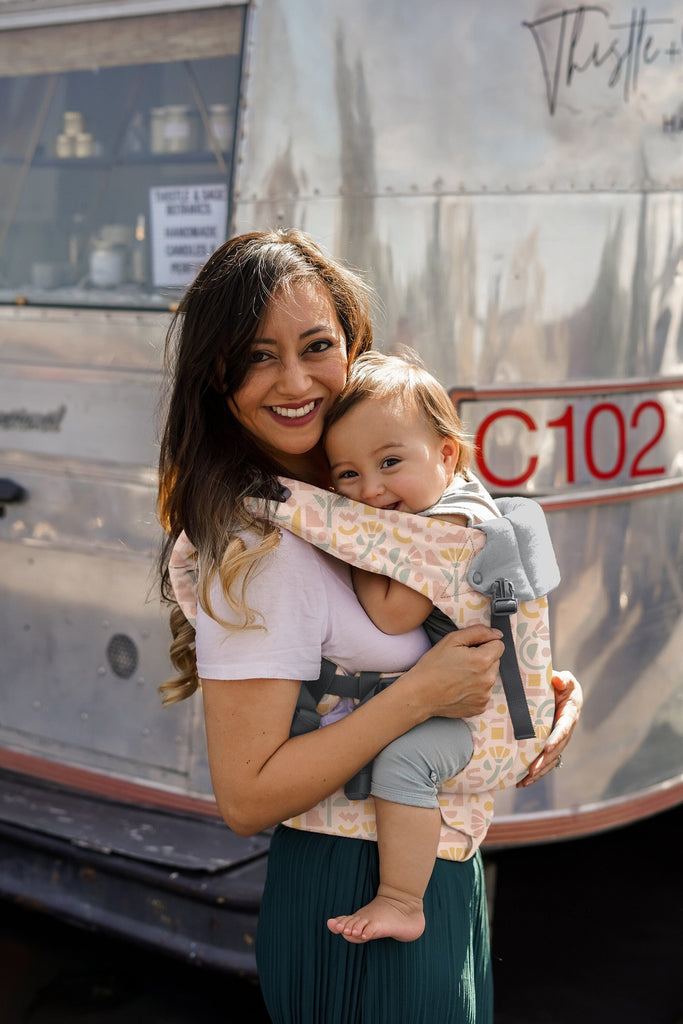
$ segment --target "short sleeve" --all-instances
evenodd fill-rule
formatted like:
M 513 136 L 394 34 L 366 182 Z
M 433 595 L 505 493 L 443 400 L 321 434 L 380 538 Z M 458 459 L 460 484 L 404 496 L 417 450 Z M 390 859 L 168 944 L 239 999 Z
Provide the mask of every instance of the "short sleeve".
M 327 623 L 327 600 L 315 552 L 307 543 L 283 530 L 278 547 L 262 558 L 246 586 L 246 603 L 256 614 L 257 629 L 229 629 L 213 619 L 200 606 L 197 611 L 196 637 L 197 665 L 200 678 L 221 679 L 277 678 L 298 680 L 319 678 L 322 645 Z M 220 583 L 217 579 L 212 586 L 211 601 L 214 613 L 227 621 L 239 621 L 225 600 Z

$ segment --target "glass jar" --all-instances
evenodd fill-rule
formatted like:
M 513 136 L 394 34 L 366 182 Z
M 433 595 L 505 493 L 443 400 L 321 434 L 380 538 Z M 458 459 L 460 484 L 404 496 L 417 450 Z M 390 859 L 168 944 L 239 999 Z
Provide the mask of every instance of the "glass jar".
M 63 133 L 70 136 L 76 136 L 84 131 L 84 123 L 83 114 L 79 111 L 63 111 Z
M 232 132 L 229 106 L 225 104 L 213 104 L 208 106 L 208 119 L 214 141 L 220 151 L 225 152 L 230 148 Z M 213 149 L 212 143 L 207 131 L 206 146 L 207 149 Z
M 164 131 L 166 115 L 166 107 L 150 108 L 150 130 L 149 144 L 150 152 L 154 154 L 165 153 L 165 138 Z
M 197 149 L 198 137 L 198 126 L 196 112 L 191 111 L 190 106 L 180 105 L 168 105 L 166 109 L 164 128 L 165 152 L 172 153 L 178 153 L 191 151 Z
M 67 159 L 76 156 L 76 137 L 65 133 L 61 133 L 56 136 L 55 147 L 55 154 L 58 159 Z
M 96 287 L 109 288 L 116 287 L 122 284 L 125 278 L 126 250 L 124 246 L 100 239 L 93 239 L 89 262 L 89 277 L 91 284 Z
M 94 140 L 92 134 L 88 132 L 79 132 L 75 137 L 75 156 L 79 158 L 85 158 L 92 157 L 94 153 Z

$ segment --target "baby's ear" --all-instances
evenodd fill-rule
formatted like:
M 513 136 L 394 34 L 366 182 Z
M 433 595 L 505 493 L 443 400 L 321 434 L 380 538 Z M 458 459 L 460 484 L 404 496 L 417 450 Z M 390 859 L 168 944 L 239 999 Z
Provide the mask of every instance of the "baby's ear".
M 441 455 L 445 468 L 450 471 L 455 471 L 458 461 L 460 446 L 454 438 L 443 438 L 441 446 Z

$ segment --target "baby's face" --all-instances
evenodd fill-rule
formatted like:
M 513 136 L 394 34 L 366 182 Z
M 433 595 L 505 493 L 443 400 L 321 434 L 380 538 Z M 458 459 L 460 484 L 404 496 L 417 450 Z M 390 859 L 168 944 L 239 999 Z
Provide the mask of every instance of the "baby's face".
M 452 479 L 457 461 L 458 447 L 455 441 L 440 437 L 417 409 L 407 408 L 399 403 L 365 397 L 328 430 L 325 440 L 325 447 L 335 490 L 341 494 L 377 508 L 399 509 L 406 512 L 417 513 L 435 504 Z

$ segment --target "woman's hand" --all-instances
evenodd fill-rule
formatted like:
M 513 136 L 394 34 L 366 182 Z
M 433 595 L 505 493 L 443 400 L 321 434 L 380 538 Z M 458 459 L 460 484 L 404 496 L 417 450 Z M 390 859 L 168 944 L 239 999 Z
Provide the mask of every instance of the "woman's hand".
M 530 766 L 527 776 L 517 784 L 517 788 L 523 788 L 531 785 L 554 768 L 558 767 L 562 753 L 569 741 L 579 717 L 583 703 L 582 688 L 571 672 L 566 671 L 553 674 L 552 682 L 555 692 L 555 716 L 553 728 L 543 751 Z
M 419 659 L 414 668 L 405 673 L 393 686 L 412 687 L 416 699 L 424 711 L 424 718 L 436 717 L 465 718 L 481 714 L 487 706 L 499 669 L 499 662 L 504 650 L 501 631 L 478 625 L 454 631 L 445 636 Z

